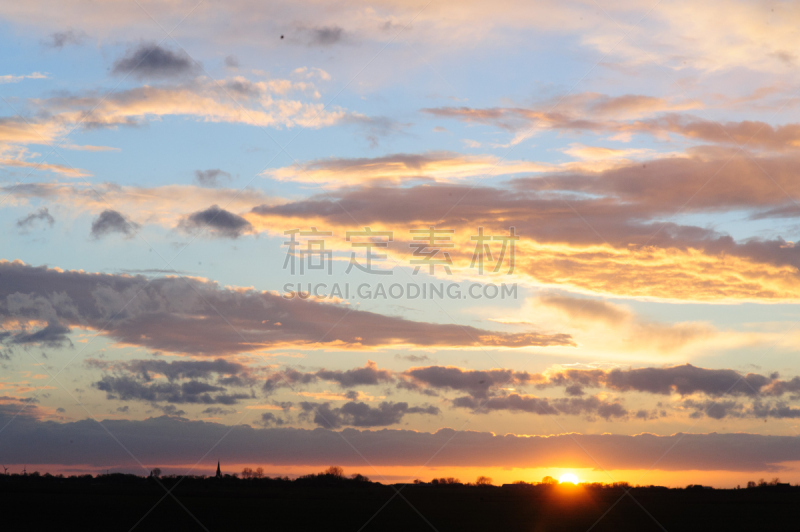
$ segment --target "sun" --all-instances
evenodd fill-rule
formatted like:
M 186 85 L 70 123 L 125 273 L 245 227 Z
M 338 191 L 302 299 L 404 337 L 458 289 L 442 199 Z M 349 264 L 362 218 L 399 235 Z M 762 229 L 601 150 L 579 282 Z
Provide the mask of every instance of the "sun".
M 559 482 L 560 484 L 569 483 L 576 485 L 580 482 L 578 478 L 575 474 L 571 473 L 565 473 L 559 478 Z

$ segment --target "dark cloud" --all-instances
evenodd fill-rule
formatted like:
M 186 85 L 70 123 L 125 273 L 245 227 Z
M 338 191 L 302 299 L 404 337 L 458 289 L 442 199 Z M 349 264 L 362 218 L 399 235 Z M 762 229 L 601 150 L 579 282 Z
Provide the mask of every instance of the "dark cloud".
M 229 394 L 224 387 L 213 385 L 206 382 L 191 380 L 183 383 L 167 382 L 146 382 L 131 376 L 112 376 L 106 375 L 99 381 L 92 383 L 94 387 L 106 393 L 108 399 L 126 401 L 142 401 L 154 403 L 166 402 L 176 404 L 221 404 L 228 405 L 237 404 L 240 400 L 249 398 L 250 394 Z
M 342 371 L 322 370 L 316 373 L 320 379 L 336 382 L 343 387 L 351 387 L 361 385 L 376 385 L 381 383 L 388 382 L 393 378 L 391 371 L 378 369 L 377 364 L 369 360 L 365 367 Z
M 413 124 L 406 122 L 402 122 L 386 116 L 367 116 L 360 114 L 350 113 L 343 118 L 342 122 L 346 124 L 351 124 L 363 130 L 363 135 L 369 142 L 371 148 L 377 147 L 381 138 L 401 134 Z
M 112 72 L 118 75 L 131 74 L 140 79 L 155 78 L 167 78 L 178 77 L 195 74 L 199 69 L 184 50 L 172 51 L 156 44 L 146 43 L 128 51 L 126 55 L 114 62 Z
M 240 64 L 238 59 L 236 56 L 232 55 L 227 55 L 224 61 L 225 66 L 229 68 L 235 69 L 239 68 Z
M 36 344 L 53 347 L 71 344 L 68 335 L 71 331 L 66 323 L 76 318 L 76 310 L 67 296 L 61 293 L 55 293 L 43 296 L 13 292 L 0 297 L 0 315 L 4 314 L 9 317 L 16 318 L 22 328 L 14 333 L 5 330 L 0 336 L 0 340 L 5 340 L 11 344 L 23 345 Z M 31 326 L 38 327 L 41 322 L 46 322 L 45 326 L 34 331 L 29 330 Z M 3 279 L 8 282 L 10 278 Z
M 138 466 L 128 452 L 144 463 L 157 463 L 163 465 L 193 463 L 205 456 L 212 447 L 230 463 L 259 463 L 266 456 L 276 465 L 302 464 L 327 466 L 333 463 L 343 466 L 363 466 L 365 457 L 371 464 L 397 466 L 449 466 L 533 468 L 537 467 L 682 470 L 777 471 L 785 468 L 784 462 L 800 461 L 800 437 L 750 434 L 676 434 L 668 436 L 653 435 L 569 434 L 538 436 L 497 435 L 493 433 L 442 429 L 435 433 L 386 429 L 376 431 L 345 429 L 340 434 L 326 429 L 263 428 L 161 417 L 142 420 L 102 420 L 103 425 L 126 447 L 120 445 L 91 419 L 63 423 L 37 421 L 32 413 L 16 417 L 3 431 L 3 461 L 13 463 L 107 466 Z M 0 426 L 4 426 L 19 409 L 0 410 Z M 216 466 L 216 459 L 210 457 L 205 464 L 209 470 Z M 364 458 L 353 452 L 355 446 Z
M 223 83 L 226 90 L 237 95 L 249 98 L 256 98 L 265 93 L 264 88 L 258 84 L 242 78 L 237 78 L 235 79 L 227 80 Z
M 241 364 L 220 359 L 210 361 L 180 360 L 169 362 L 165 360 L 139 360 L 112 363 L 95 359 L 91 359 L 86 362 L 87 367 L 99 368 L 108 372 L 92 386 L 107 393 L 107 398 L 124 401 L 145 401 L 155 404 L 164 402 L 178 404 L 214 404 L 233 405 L 243 399 L 250 398 L 251 394 L 229 392 L 228 387 L 244 387 L 255 383 L 251 370 Z
M 70 29 L 62 32 L 55 32 L 49 35 L 48 39 L 43 41 L 43 45 L 53 48 L 61 49 L 65 46 L 72 45 L 80 45 L 86 40 L 87 36 L 83 31 L 78 31 Z
M 597 388 L 619 392 L 635 392 L 659 395 L 679 394 L 683 397 L 702 394 L 712 399 L 702 400 L 687 399 L 682 402 L 683 407 L 694 410 L 693 417 L 706 415 L 719 420 L 727 416 L 747 417 L 792 417 L 799 409 L 793 409 L 785 404 L 761 405 L 760 400 L 790 394 L 793 399 L 799 398 L 800 378 L 780 380 L 777 372 L 767 376 L 752 373 L 744 374 L 731 369 L 708 369 L 686 364 L 672 367 L 603 370 L 599 369 L 571 369 L 535 374 L 507 369 L 471 370 L 455 367 L 433 366 L 412 368 L 398 375 L 400 388 L 436 395 L 436 390 L 448 389 L 467 392 L 469 396 L 455 398 L 452 403 L 456 407 L 468 408 L 479 411 L 505 410 L 545 414 L 581 414 L 601 417 L 605 419 L 627 417 L 630 413 L 616 400 L 601 400 L 598 396 L 584 397 L 586 388 Z M 508 387 L 521 388 L 531 386 L 540 389 L 563 387 L 567 398 L 544 398 L 503 391 Z M 750 407 L 731 401 L 714 401 L 722 396 L 745 397 L 757 400 Z M 645 419 L 659 417 L 646 412 L 635 416 Z M 764 416 L 759 416 L 758 411 L 765 412 Z
M 394 357 L 400 360 L 404 360 L 412 362 L 423 362 L 431 360 L 427 355 L 422 355 L 408 354 L 402 355 L 397 353 Z
M 24 332 L 14 335 L 10 342 L 13 344 L 38 344 L 51 347 L 57 347 L 71 343 L 67 335 L 71 332 L 69 328 L 57 322 L 50 322 L 45 327 L 34 332 Z
M 252 226 L 247 220 L 242 217 L 220 208 L 216 205 L 205 210 L 193 213 L 181 222 L 179 227 L 188 232 L 198 232 L 207 228 L 212 235 L 235 239 L 253 230 Z
M 187 413 L 183 410 L 178 408 L 172 404 L 165 404 L 163 405 L 154 405 L 157 409 L 162 411 L 165 415 L 169 416 L 173 416 L 178 417 L 183 416 Z
M 283 419 L 279 417 L 272 413 L 266 412 L 268 413 L 262 413 L 260 419 L 256 424 L 266 427 L 276 426 L 280 426 L 285 423 Z
M 97 359 L 91 359 L 86 362 L 89 367 L 96 367 L 134 374 L 143 380 L 148 382 L 152 380 L 152 373 L 162 375 L 170 381 L 185 379 L 209 379 L 216 376 L 222 384 L 232 384 L 247 385 L 255 383 L 255 379 L 252 375 L 252 370 L 243 364 L 228 361 L 224 359 L 217 359 L 212 361 L 184 360 L 169 361 L 154 359 L 136 360 L 111 364 Z
M 768 417 L 783 419 L 795 419 L 800 418 L 800 408 L 794 407 L 782 402 L 775 404 L 761 404 L 760 402 L 756 402 L 753 407 L 753 413 L 755 417 L 763 418 Z
M 777 380 L 778 376 L 779 375 L 775 374 L 771 376 L 777 379 L 764 389 L 763 393 L 774 396 L 779 396 L 785 394 L 793 394 L 796 398 L 800 397 L 800 377 L 795 377 L 790 380 L 786 381 Z
M 466 326 L 413 321 L 350 308 L 346 306 L 296 298 L 289 299 L 267 292 L 221 288 L 215 283 L 192 278 L 173 277 L 149 279 L 143 276 L 96 274 L 73 271 L 62 271 L 0 260 L 0 303 L 12 296 L 21 302 L 14 308 L 0 305 L 0 320 L 12 319 L 27 322 L 55 319 L 64 324 L 92 328 L 118 341 L 155 350 L 198 355 L 218 356 L 290 345 L 346 345 L 352 348 L 400 345 L 453 347 L 462 346 L 526 346 L 573 345 L 571 337 L 565 334 L 513 333 L 498 332 Z M 345 383 L 356 374 L 334 374 Z
M 472 396 L 466 396 L 454 399 L 453 405 L 457 407 L 468 408 L 481 413 L 504 410 L 506 411 L 530 413 L 541 415 L 584 415 L 591 419 L 599 417 L 609 420 L 613 418 L 627 418 L 630 413 L 617 401 L 607 401 L 598 397 L 580 398 L 544 398 L 513 393 L 508 395 L 491 397 L 483 401 Z
M 704 415 L 718 420 L 727 417 L 746 417 L 745 407 L 738 402 L 733 400 L 721 401 L 711 400 L 701 401 L 687 400 L 682 402 L 682 407 L 693 409 L 695 411 L 689 417 L 696 418 L 703 417 Z
M 331 408 L 330 403 L 319 403 L 301 402 L 300 406 L 303 412 L 301 419 L 310 419 L 320 427 L 332 429 L 347 426 L 366 427 L 387 426 L 399 423 L 406 414 L 418 414 L 437 415 L 441 412 L 436 406 L 411 407 L 405 402 L 382 402 L 376 408 L 362 402 L 351 401 L 337 408 Z
M 93 221 L 90 233 L 93 238 L 98 239 L 112 233 L 119 233 L 124 235 L 129 238 L 133 236 L 138 229 L 139 225 L 129 220 L 119 212 L 112 210 L 105 210 Z
M 765 402 L 761 400 L 754 401 L 752 405 L 743 404 L 736 401 L 717 401 L 713 400 L 701 401 L 690 400 L 682 401 L 683 408 L 694 410 L 690 417 L 697 418 L 705 416 L 718 420 L 730 417 L 735 418 L 762 418 L 791 419 L 800 418 L 800 409 L 781 401 L 775 402 Z
M 335 26 L 323 26 L 321 27 L 313 28 L 306 31 L 311 35 L 311 39 L 308 45 L 315 46 L 330 46 L 341 42 L 345 36 L 345 32 L 341 27 Z
M 729 369 L 705 369 L 686 364 L 667 368 L 646 368 L 626 370 L 615 369 L 604 375 L 606 387 L 621 391 L 633 390 L 657 394 L 666 394 L 675 393 L 686 395 L 700 392 L 711 396 L 734 395 L 757 395 L 761 389 L 773 381 L 770 377 L 750 373 L 745 375 Z
M 409 369 L 403 373 L 404 381 L 400 386 L 409 389 L 416 389 L 420 387 L 443 388 L 469 392 L 473 398 L 486 398 L 490 392 L 496 391 L 500 387 L 530 384 L 528 383 L 543 381 L 543 377 L 509 369 L 469 370 L 451 366 L 430 366 Z
M 17 227 L 21 232 L 26 232 L 34 226 L 37 222 L 41 221 L 46 223 L 51 227 L 54 225 L 55 221 L 54 217 L 49 212 L 48 207 L 42 207 L 15 222 Z
M 232 414 L 237 412 L 235 409 L 229 409 L 218 407 L 208 407 L 200 413 L 209 416 L 219 416 Z
M 216 187 L 220 185 L 222 180 L 229 181 L 232 179 L 231 174 L 220 169 L 210 169 L 206 170 L 195 170 L 195 177 L 198 184 L 205 187 Z
M 554 386 L 565 386 L 576 392 L 586 387 L 594 388 L 603 387 L 620 392 L 633 391 L 654 394 L 666 395 L 676 393 L 684 396 L 699 393 L 713 397 L 730 396 L 776 396 L 788 393 L 796 393 L 800 386 L 800 378 L 784 381 L 779 380 L 777 374 L 766 376 L 752 373 L 744 374 L 731 369 L 709 369 L 686 364 L 684 365 L 659 368 L 618 369 L 608 370 L 571 369 L 546 374 L 544 381 L 536 384 L 539 389 Z
M 376 363 L 369 360 L 364 367 L 347 370 L 328 370 L 324 369 L 314 372 L 303 372 L 293 369 L 273 373 L 267 378 L 264 384 L 264 390 L 269 393 L 282 386 L 291 386 L 297 384 L 309 384 L 321 380 L 335 382 L 344 387 L 376 385 L 393 381 L 395 377 L 391 371 L 378 368 Z

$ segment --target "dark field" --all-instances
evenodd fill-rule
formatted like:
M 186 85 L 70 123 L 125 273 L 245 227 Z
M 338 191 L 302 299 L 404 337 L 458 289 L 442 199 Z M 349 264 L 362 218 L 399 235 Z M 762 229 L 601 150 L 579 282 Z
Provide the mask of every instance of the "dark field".
M 738 490 L 631 488 L 628 496 L 622 488 L 541 486 L 501 487 L 406 485 L 386 486 L 368 482 L 316 479 L 295 482 L 267 479 L 155 479 L 118 475 L 76 478 L 0 476 L 0 499 L 2 507 L 2 530 L 266 530 L 311 530 L 388 531 L 427 530 L 450 531 L 571 531 L 668 530 L 672 531 L 797 530 L 800 526 L 800 488 L 775 486 Z M 174 488 L 170 496 L 164 490 Z

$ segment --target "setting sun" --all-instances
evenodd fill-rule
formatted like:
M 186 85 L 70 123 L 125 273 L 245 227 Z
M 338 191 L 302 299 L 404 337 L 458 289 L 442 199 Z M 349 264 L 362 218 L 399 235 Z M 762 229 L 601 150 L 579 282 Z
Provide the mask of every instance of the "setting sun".
M 559 482 L 560 484 L 569 483 L 576 485 L 580 482 L 578 478 L 575 474 L 571 473 L 565 473 L 559 478 Z

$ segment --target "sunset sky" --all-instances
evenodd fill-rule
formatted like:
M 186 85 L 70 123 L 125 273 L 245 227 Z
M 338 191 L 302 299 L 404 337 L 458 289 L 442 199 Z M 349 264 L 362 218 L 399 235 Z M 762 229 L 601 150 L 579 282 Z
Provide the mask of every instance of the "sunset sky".
M 261 465 L 269 476 L 306 474 L 335 464 L 382 482 L 487 475 L 499 483 L 575 473 L 581 480 L 638 484 L 737 486 L 761 478 L 800 482 L 800 307 L 800 69 L 800 4 L 789 2 L 660 2 L 387 0 L 374 2 L 148 0 L 0 2 L 0 448 L 0 462 L 12 471 L 88 472 L 113 471 L 212 474 L 219 459 L 227 473 Z M 314 297 L 291 297 L 299 285 Z

